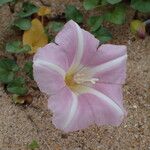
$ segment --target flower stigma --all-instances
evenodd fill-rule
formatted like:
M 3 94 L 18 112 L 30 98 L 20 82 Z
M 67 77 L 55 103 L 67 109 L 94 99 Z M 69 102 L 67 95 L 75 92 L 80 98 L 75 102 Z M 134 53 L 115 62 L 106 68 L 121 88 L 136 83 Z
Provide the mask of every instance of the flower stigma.
M 77 92 L 83 89 L 84 87 L 84 86 L 88 85 L 89 87 L 89 84 L 92 85 L 96 83 L 96 82 L 100 80 L 98 78 L 94 78 L 86 72 L 85 71 L 81 71 L 77 73 L 74 71 L 75 72 L 71 71 L 70 71 L 66 74 L 65 78 L 65 82 L 66 84 L 72 91 Z

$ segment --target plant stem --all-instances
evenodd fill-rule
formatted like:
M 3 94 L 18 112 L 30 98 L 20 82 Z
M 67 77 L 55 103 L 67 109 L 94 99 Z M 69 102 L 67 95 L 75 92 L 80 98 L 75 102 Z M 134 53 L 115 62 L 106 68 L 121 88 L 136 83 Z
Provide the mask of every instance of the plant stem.
M 44 17 L 42 15 L 41 18 L 42 25 L 44 25 Z

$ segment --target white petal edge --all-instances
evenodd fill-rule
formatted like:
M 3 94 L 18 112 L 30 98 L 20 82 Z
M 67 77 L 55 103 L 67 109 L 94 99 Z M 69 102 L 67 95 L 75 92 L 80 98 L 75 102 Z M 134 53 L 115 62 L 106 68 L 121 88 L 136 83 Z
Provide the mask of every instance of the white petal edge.
M 70 123 L 75 115 L 76 112 L 78 107 L 78 100 L 77 96 L 73 93 L 72 94 L 72 102 L 69 113 L 68 112 L 68 117 L 65 123 L 64 128 L 64 129 L 67 128 Z
M 99 99 L 100 97 L 100 100 L 105 102 L 110 106 L 114 108 L 119 114 L 120 112 L 120 116 L 123 116 L 124 115 L 124 111 L 120 108 L 120 106 L 107 96 L 99 91 L 96 90 L 92 88 L 88 87 L 86 87 L 87 91 L 86 89 L 86 93 L 89 93 L 98 97 Z
M 48 67 L 48 68 L 53 70 L 57 72 L 64 78 L 65 78 L 65 74 L 66 74 L 65 70 L 60 67 L 57 65 L 46 61 L 40 60 L 36 60 L 35 62 L 34 60 L 34 65 L 39 66 L 44 66 Z
M 127 59 L 127 55 L 124 55 L 115 59 L 105 63 L 97 66 L 91 69 L 90 72 L 94 73 L 92 74 L 99 73 L 100 73 L 108 70 L 114 68 L 112 67 L 116 67 L 120 65 L 123 61 Z
M 77 29 L 77 33 L 78 41 L 77 40 L 78 44 L 77 49 L 74 59 L 72 63 L 71 68 L 75 68 L 79 66 L 84 52 L 84 46 L 83 31 L 82 30 L 76 22 L 75 24 Z

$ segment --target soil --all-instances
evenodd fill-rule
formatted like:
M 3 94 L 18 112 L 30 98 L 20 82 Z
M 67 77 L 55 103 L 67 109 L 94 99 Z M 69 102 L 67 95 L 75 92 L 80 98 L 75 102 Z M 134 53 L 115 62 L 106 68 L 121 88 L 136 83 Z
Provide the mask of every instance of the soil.
M 43 94 L 36 88 L 36 84 L 28 78 L 28 83 L 30 86 L 30 92 L 33 97 L 33 103 L 28 106 L 20 106 L 13 103 L 11 99 L 11 95 L 7 94 L 2 84 L 0 87 L 0 150 L 27 150 L 27 144 L 31 143 L 34 140 L 38 141 L 40 147 L 39 150 L 146 150 L 150 149 L 150 120 L 148 120 L 150 116 L 150 41 L 150 37 L 148 36 L 143 40 L 136 37 L 131 34 L 129 28 L 129 24 L 134 14 L 132 11 L 129 11 L 127 20 L 125 24 L 121 26 L 115 26 L 111 24 L 105 24 L 112 31 L 114 38 L 110 43 L 117 44 L 123 44 L 127 45 L 128 49 L 127 76 L 126 83 L 123 88 L 124 96 L 124 105 L 128 112 L 127 116 L 119 127 L 103 126 L 98 127 L 95 125 L 83 130 L 66 134 L 55 128 L 51 121 L 52 119 L 52 115 L 51 111 L 47 109 L 47 96 Z M 16 31 L 11 29 L 11 22 L 13 21 L 15 14 L 11 12 L 10 7 L 6 4 L 0 8 L 0 57 L 5 56 L 12 57 L 11 55 L 5 54 L 4 50 L 5 44 L 8 40 L 15 39 L 20 35 Z M 52 15 L 55 16 L 56 14 L 64 12 L 65 4 L 74 4 L 82 10 L 82 7 L 80 1 L 74 0 L 73 2 L 68 0 L 65 1 L 61 0 L 43 0 L 39 1 L 32 1 L 38 5 L 46 4 L 52 7 Z M 27 58 L 22 55 L 17 57 L 18 61 L 21 65 L 30 58 Z M 15 5 L 15 11 L 18 11 L 20 4 Z M 82 13 L 87 14 L 87 11 Z M 96 10 L 95 14 L 99 12 Z

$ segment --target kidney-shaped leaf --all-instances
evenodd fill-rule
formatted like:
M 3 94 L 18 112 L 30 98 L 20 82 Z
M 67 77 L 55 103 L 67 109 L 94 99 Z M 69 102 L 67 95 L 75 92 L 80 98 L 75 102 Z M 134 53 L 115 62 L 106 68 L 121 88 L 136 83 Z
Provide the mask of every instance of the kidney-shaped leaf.
M 11 59 L 4 58 L 0 60 L 0 82 L 4 83 L 8 83 L 12 81 L 16 72 L 20 69 L 19 68 L 15 61 Z

